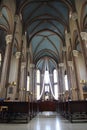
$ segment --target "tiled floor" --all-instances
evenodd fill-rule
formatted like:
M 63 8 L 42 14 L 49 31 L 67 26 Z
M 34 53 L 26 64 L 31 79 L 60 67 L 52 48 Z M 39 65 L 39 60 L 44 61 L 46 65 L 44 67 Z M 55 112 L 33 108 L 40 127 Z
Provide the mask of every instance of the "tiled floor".
M 31 120 L 28 124 L 0 124 L 0 130 L 87 130 L 87 123 L 71 123 L 65 119 L 59 116 L 58 114 L 57 117 L 55 113 L 51 113 L 47 112 L 49 113 L 44 112 L 44 113 L 41 114 L 41 113 L 36 117 Z

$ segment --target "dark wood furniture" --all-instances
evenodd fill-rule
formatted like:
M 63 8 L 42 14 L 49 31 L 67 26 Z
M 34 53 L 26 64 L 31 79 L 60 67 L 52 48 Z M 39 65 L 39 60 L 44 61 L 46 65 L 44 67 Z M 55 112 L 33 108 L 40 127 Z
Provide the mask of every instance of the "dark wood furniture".
M 30 112 L 31 114 L 30 109 L 30 103 L 28 102 L 0 102 L 0 106 L 4 106 L 8 108 L 6 111 L 3 111 L 3 116 L 1 116 L 1 120 L 6 120 L 7 122 L 11 122 L 15 120 L 20 120 L 24 121 L 29 122 L 30 116 Z
M 56 101 L 40 101 L 39 100 L 38 105 L 39 112 L 48 111 L 56 111 L 57 104 Z

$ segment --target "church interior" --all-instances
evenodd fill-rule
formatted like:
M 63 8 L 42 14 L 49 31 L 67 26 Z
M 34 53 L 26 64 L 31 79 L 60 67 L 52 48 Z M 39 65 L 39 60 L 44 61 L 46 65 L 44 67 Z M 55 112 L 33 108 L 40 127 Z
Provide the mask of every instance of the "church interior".
M 51 130 L 55 128 L 55 130 L 59 129 L 60 130 L 78 130 L 86 130 L 87 124 L 82 123 L 87 121 L 87 0 L 0 0 L 0 123 L 2 130 L 7 129 L 12 130 L 14 126 L 14 130 L 18 129 L 21 130 L 43 130 L 42 127 L 43 126 L 44 130 Z M 28 123 L 26 124 L 20 124 L 20 126 L 9 124 L 16 121 L 20 122 L 22 119 Z M 78 122 L 82 122 L 74 125 L 73 126 L 72 122 Z M 10 125 L 7 128 L 7 123 Z M 4 121 L 5 125 L 2 125 Z M 48 125 L 42 125 L 43 123 Z

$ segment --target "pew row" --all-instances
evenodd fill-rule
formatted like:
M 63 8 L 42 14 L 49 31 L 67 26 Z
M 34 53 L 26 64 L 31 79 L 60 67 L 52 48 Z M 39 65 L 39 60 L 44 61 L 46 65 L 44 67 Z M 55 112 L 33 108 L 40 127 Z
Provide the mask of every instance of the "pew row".
M 67 119 L 71 122 L 72 122 L 76 121 L 74 122 L 79 121 L 81 122 L 82 121 L 87 121 L 87 101 L 69 101 L 67 102 L 59 102 L 58 105 L 58 112 Z
M 38 104 L 38 108 L 39 112 L 48 111 L 52 111 L 56 112 L 57 110 L 56 111 L 57 107 L 57 102 L 55 101 L 39 101 Z
M 0 106 L 5 108 L 5 107 L 8 109 L 2 109 L 2 111 L 0 113 L 1 121 L 12 122 L 17 121 L 18 122 L 19 121 L 24 122 L 24 120 L 27 124 L 31 118 L 32 119 L 37 113 L 37 111 L 36 104 L 38 103 L 28 102 L 0 102 Z

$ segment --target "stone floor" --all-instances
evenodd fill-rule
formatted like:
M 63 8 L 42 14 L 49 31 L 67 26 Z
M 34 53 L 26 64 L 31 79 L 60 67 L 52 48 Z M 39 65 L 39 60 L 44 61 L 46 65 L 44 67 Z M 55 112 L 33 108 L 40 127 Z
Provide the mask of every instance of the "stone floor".
M 36 115 L 38 116 L 34 118 L 27 124 L 14 124 L 14 123 L 12 124 L 8 124 L 0 123 L 0 130 L 87 130 L 87 123 L 70 123 L 70 122 L 59 115 L 55 113 L 49 112 L 45 112 L 41 113 L 38 114 L 40 115 Z

